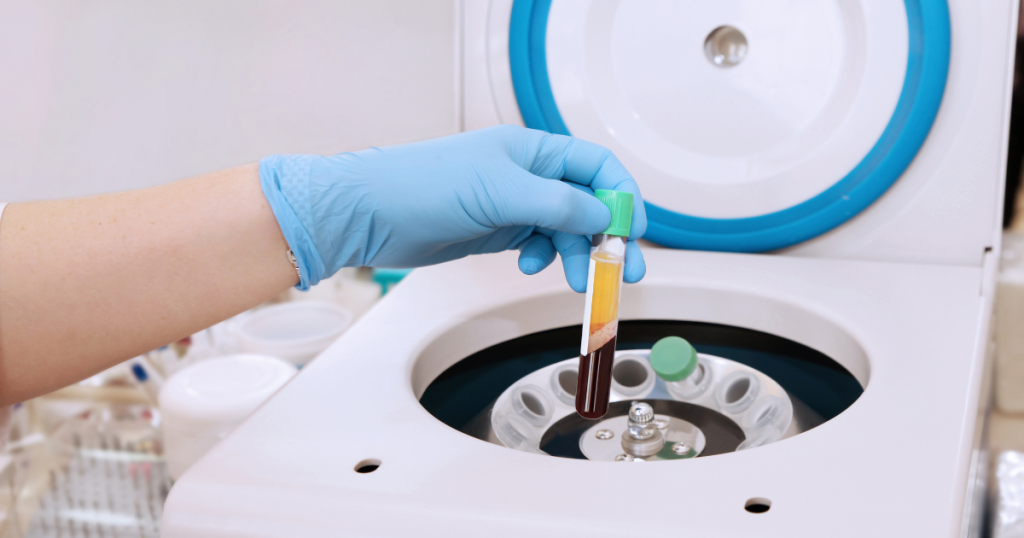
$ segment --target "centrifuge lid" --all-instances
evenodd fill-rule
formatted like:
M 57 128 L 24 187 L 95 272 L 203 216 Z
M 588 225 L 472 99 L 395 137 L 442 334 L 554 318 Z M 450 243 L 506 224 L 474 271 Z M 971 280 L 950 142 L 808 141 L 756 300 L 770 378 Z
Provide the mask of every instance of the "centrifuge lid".
M 610 147 L 643 182 L 650 222 L 646 238 L 672 247 L 757 253 L 794 245 L 833 229 L 864 210 L 897 181 L 918 152 L 932 126 L 945 90 L 950 50 L 950 21 L 946 1 L 820 3 L 814 0 L 784 3 L 731 1 L 697 10 L 689 2 L 639 3 L 515 0 L 510 17 L 509 58 L 517 104 L 527 127 L 589 139 Z M 750 51 L 733 67 L 717 66 L 701 44 L 709 28 L 724 21 L 746 35 Z

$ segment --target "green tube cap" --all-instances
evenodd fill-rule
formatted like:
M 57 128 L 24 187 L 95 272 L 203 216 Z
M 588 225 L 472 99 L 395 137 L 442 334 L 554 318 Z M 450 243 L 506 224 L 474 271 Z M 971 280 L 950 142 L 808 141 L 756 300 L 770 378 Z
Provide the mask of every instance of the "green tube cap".
M 633 197 L 632 193 L 612 190 L 596 189 L 595 196 L 608 207 L 611 213 L 611 221 L 609 227 L 602 233 L 606 234 L 624 237 L 628 237 L 630 231 L 633 206 Z
M 683 380 L 692 374 L 697 364 L 697 353 L 693 346 L 683 338 L 671 336 L 662 339 L 655 343 L 651 350 L 649 361 L 656 374 L 663 379 L 670 382 Z

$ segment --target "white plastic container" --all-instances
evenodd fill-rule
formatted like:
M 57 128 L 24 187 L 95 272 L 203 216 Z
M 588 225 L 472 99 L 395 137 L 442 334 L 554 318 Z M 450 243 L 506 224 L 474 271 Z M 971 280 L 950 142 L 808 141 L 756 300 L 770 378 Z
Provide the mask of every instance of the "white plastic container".
M 166 383 L 160 393 L 160 404 L 168 470 L 171 477 L 176 480 L 194 463 L 292 378 L 297 371 L 294 366 L 278 358 L 258 355 L 239 354 L 202 361 L 181 370 Z
M 238 338 L 241 351 L 277 357 L 297 365 L 303 365 L 324 350 L 340 336 L 352 323 L 352 313 L 341 307 L 333 304 L 318 302 L 304 301 L 275 305 L 255 311 L 238 325 Z
M 303 302 L 307 301 L 332 303 L 340 305 L 352 314 L 353 321 L 357 320 L 371 308 L 382 296 L 382 288 L 380 284 L 371 279 L 369 271 L 362 271 L 370 268 L 357 268 L 347 267 L 340 270 L 334 275 L 306 291 L 300 291 L 293 287 L 289 292 L 289 299 L 293 302 Z

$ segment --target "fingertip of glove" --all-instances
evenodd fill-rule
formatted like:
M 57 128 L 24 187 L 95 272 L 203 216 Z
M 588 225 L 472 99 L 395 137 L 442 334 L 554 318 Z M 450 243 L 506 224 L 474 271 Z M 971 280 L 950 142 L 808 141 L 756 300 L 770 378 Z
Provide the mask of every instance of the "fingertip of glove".
M 568 263 L 566 268 L 565 275 L 566 280 L 570 287 L 571 288 L 578 293 L 584 293 L 587 291 L 588 273 L 588 268 L 585 264 L 581 267 L 576 264 Z
M 540 259 L 532 257 L 520 257 L 518 263 L 519 268 L 521 272 L 527 275 L 533 275 L 538 273 L 544 268 Z
M 643 279 L 646 273 L 646 267 L 645 262 L 643 260 L 628 267 L 624 273 L 624 281 L 631 284 L 636 283 Z

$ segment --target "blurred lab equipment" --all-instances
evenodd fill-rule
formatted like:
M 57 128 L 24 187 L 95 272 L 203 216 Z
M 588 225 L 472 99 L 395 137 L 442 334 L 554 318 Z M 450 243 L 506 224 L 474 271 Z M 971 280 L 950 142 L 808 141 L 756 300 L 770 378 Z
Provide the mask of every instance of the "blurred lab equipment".
M 995 346 L 996 367 L 998 374 L 995 378 L 995 400 L 999 410 L 1009 413 L 1024 413 L 1024 363 L 1024 234 L 1017 232 L 1004 232 L 997 286 L 996 308 L 994 317 L 996 348 Z
M 320 284 L 305 291 L 294 288 L 290 289 L 287 297 L 291 301 L 317 301 L 338 304 L 350 312 L 353 316 L 353 321 L 357 320 L 371 308 L 380 298 L 384 292 L 383 286 L 375 279 L 375 271 L 368 267 L 345 267 L 328 279 L 322 280 Z
M 382 295 L 387 293 L 411 272 L 411 269 L 397 269 L 373 268 L 373 280 L 382 286 Z
M 51 427 L 43 419 L 45 408 L 59 406 L 63 396 L 53 395 L 33 400 L 22 407 L 24 432 L 14 432 L 7 452 L 0 452 L 0 538 L 108 537 L 157 538 L 164 500 L 171 485 L 165 467 L 159 429 L 160 413 L 148 404 L 126 402 L 108 391 L 123 385 L 138 393 L 127 379 L 112 377 L 112 384 L 79 387 L 77 399 L 92 391 L 94 398 L 77 412 Z
M 297 366 L 301 366 L 319 354 L 338 338 L 352 323 L 352 314 L 343 308 L 333 304 L 310 301 L 304 301 L 272 305 L 254 311 L 238 324 L 238 335 L 241 351 L 271 356 L 283 359 Z
M 1024 453 L 1008 450 L 1000 453 L 996 462 L 995 479 L 994 504 L 992 513 L 991 538 L 1024 538 Z
M 251 354 L 241 354 L 207 360 L 187 367 L 169 379 L 160 394 L 160 407 L 163 418 L 163 431 L 169 475 L 174 479 L 179 478 L 189 467 L 291 379 L 297 373 L 294 366 L 278 358 Z
M 182 473 L 268 399 L 295 375 L 295 367 L 280 359 L 256 355 L 235 355 L 202 362 L 184 369 L 169 380 L 160 394 L 160 408 L 163 415 L 164 442 L 167 449 L 167 467 L 172 479 L 178 479 Z
M 73 421 L 50 442 L 50 449 L 58 451 L 59 464 L 44 474 L 48 490 L 41 496 L 25 538 L 87 537 L 121 537 L 158 538 L 163 504 L 171 484 L 162 455 L 158 433 L 155 427 L 159 422 L 158 415 L 144 406 L 103 410 Z
M 144 357 L 139 357 L 131 361 L 130 368 L 134 378 L 150 400 L 153 405 L 158 405 L 159 401 L 159 395 L 164 382 L 162 376 L 158 373 L 148 364 L 148 360 Z

